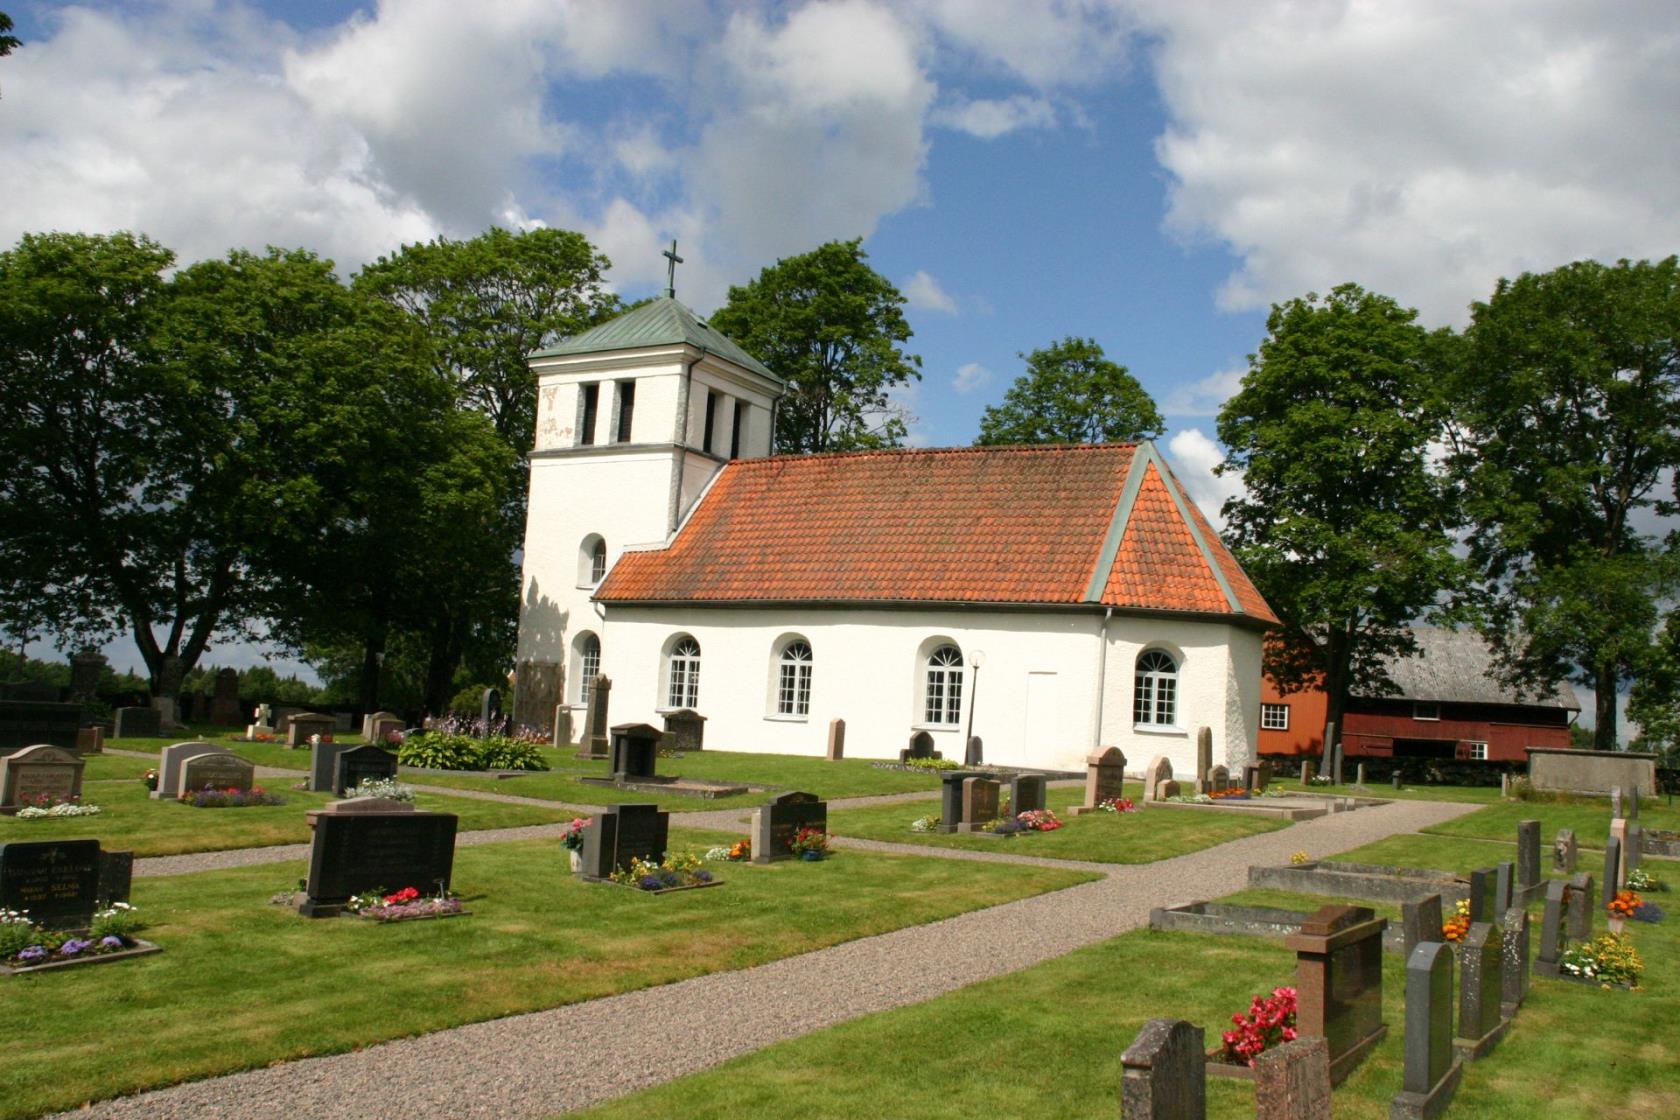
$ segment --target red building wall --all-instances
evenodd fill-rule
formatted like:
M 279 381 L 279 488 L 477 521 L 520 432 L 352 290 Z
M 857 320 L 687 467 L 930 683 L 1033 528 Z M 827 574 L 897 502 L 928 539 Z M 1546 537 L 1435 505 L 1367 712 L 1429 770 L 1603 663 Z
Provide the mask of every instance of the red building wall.
M 1327 710 L 1327 698 L 1321 690 L 1315 689 L 1283 695 L 1269 677 L 1262 676 L 1262 704 L 1285 705 L 1288 710 L 1288 730 L 1268 730 L 1262 723 L 1258 739 L 1258 754 L 1262 756 L 1289 755 L 1321 755 L 1323 747 L 1323 733 Z

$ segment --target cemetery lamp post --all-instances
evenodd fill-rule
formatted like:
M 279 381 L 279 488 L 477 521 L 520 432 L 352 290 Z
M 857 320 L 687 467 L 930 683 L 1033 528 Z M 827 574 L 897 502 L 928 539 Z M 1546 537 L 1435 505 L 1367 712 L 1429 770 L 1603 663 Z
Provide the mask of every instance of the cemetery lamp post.
M 967 729 L 963 743 L 965 754 L 972 737 L 974 713 L 977 702 L 977 689 L 979 672 L 985 660 L 985 651 L 976 649 L 970 659 L 974 671 L 972 680 L 969 685 Z

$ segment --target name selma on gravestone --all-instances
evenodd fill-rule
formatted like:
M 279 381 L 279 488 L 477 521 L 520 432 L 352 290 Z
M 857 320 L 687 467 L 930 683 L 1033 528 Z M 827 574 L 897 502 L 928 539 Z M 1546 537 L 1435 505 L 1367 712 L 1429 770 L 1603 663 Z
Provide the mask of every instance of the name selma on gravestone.
M 411 804 L 373 799 L 336 802 L 307 815 L 314 830 L 305 899 L 298 911 L 306 917 L 336 916 L 353 895 L 374 891 L 395 892 L 411 886 L 426 895 L 448 887 L 451 877 L 458 817 L 453 814 L 415 810 Z
M 101 866 L 101 848 L 99 840 L 0 843 L 0 908 L 25 911 L 34 923 L 51 930 L 84 930 L 90 923 L 98 901 Z

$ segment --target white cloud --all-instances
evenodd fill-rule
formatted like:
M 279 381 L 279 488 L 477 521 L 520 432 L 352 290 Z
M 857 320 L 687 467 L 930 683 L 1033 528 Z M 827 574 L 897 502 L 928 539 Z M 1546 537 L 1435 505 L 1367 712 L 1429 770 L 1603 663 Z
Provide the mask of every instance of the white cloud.
M 1056 114 L 1049 101 L 1041 97 L 1020 94 L 1004 99 L 988 99 L 970 100 L 959 96 L 950 103 L 935 110 L 930 119 L 934 123 L 983 139 L 990 140 L 1024 128 L 1050 128 L 1056 124 Z
M 992 379 L 992 371 L 977 362 L 970 362 L 959 366 L 952 381 L 955 391 L 960 394 L 966 394 L 987 384 Z
M 1122 7 L 1107 0 L 1019 0 L 1007 5 L 991 0 L 931 0 L 916 8 L 938 32 L 948 50 L 965 54 L 1041 89 L 1121 77 L 1132 49 L 1135 20 Z
M 1229 246 L 1243 261 L 1219 293 L 1224 307 L 1245 310 L 1352 279 L 1419 308 L 1431 322 L 1463 322 L 1468 301 L 1488 297 L 1497 278 L 1586 257 L 1661 257 L 1680 245 L 1680 69 L 1680 9 L 1659 3 L 1612 6 L 1555 2 L 1465 5 L 1443 0 L 1397 5 L 1334 3 L 1181 4 L 1167 0 L 1133 0 L 1159 40 L 1155 72 L 1171 122 L 1156 151 L 1172 177 L 1168 226 L 1188 239 L 1209 239 Z
M 1161 405 L 1164 415 L 1202 417 L 1216 415 L 1225 401 L 1239 390 L 1247 370 L 1246 366 L 1225 369 L 1193 382 L 1177 384 Z
M 955 314 L 959 311 L 955 300 L 943 290 L 936 278 L 924 270 L 919 270 L 898 285 L 912 308 Z
M 1225 500 L 1244 494 L 1244 488 L 1240 473 L 1214 474 L 1214 469 L 1224 458 L 1223 450 L 1197 427 L 1177 431 L 1168 442 L 1168 450 L 1175 474 L 1216 530 L 1223 531 L 1224 519 L 1221 511 Z

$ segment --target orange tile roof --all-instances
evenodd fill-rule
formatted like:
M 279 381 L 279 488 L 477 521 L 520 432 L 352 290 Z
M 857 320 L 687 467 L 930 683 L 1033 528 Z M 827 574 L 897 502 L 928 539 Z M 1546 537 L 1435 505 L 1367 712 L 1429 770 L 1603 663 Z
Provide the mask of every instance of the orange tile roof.
M 594 596 L 603 602 L 878 602 L 1080 605 L 1247 616 L 1267 625 L 1277 621 L 1173 478 L 1149 444 L 881 451 L 739 460 L 727 464 L 667 548 L 623 554 Z M 1195 531 L 1187 526 L 1179 508 L 1190 509 Z M 1213 566 L 1233 589 L 1228 597 Z

